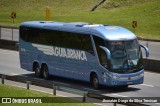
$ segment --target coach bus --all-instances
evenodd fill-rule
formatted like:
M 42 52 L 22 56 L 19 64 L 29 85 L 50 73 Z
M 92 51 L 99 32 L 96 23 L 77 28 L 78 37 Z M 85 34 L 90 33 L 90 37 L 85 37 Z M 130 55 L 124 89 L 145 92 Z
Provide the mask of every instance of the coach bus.
M 72 22 L 68 23 L 60 22 L 36 21 L 27 22 L 21 23 L 20 28 L 19 48 L 20 62 L 21 68 L 30 71 L 34 71 L 36 77 L 40 78 L 49 79 L 52 75 L 52 77 L 57 76 L 64 78 L 68 78 L 88 82 L 90 82 L 94 88 L 98 89 L 101 85 L 108 86 L 121 86 L 126 87 L 129 85 L 142 84 L 144 77 L 144 71 L 142 59 L 142 53 L 141 48 L 143 48 L 148 58 L 149 52 L 147 47 L 140 45 L 138 41 L 136 36 L 130 31 L 122 27 L 118 26 L 114 26 L 99 24 L 92 24 L 84 22 Z

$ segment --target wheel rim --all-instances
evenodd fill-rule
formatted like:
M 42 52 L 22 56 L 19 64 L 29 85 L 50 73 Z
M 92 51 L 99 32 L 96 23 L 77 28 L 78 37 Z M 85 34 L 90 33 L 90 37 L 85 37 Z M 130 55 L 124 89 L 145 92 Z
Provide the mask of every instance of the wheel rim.
M 44 77 L 47 78 L 48 76 L 48 72 L 46 68 L 44 70 Z
M 38 78 L 40 75 L 40 69 L 37 67 L 36 66 L 35 73 Z
M 96 88 L 98 88 L 98 79 L 95 77 L 94 76 L 93 82 L 93 86 Z
M 44 66 L 43 69 L 43 76 L 45 79 L 49 79 L 49 74 L 47 66 Z

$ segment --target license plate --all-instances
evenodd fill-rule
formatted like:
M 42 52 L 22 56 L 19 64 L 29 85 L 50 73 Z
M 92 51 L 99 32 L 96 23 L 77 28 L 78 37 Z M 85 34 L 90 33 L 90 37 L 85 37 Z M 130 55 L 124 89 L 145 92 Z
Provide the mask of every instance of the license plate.
M 132 84 L 132 82 L 127 82 L 127 84 Z

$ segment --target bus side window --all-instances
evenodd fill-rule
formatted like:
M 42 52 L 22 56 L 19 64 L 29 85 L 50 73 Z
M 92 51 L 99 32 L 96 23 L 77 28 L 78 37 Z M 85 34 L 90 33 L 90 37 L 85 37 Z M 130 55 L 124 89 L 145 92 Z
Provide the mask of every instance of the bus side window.
M 82 36 L 81 39 L 81 46 L 82 50 L 84 50 L 88 52 L 93 55 L 94 55 L 94 53 L 91 41 L 90 35 L 80 35 Z
M 30 30 L 26 27 L 20 27 L 20 38 L 25 41 L 28 41 L 28 30 Z
M 107 57 L 105 51 L 100 48 L 99 46 L 105 46 L 104 40 L 102 38 L 95 36 L 93 36 L 94 41 L 96 48 L 99 60 L 100 64 L 106 68 L 107 68 L 108 62 L 107 61 Z

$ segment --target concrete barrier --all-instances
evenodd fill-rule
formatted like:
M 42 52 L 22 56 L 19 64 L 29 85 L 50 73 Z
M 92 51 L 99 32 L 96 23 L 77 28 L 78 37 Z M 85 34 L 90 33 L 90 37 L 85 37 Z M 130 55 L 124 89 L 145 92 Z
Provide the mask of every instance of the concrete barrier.
M 0 39 L 0 48 L 12 50 L 14 50 L 18 51 L 18 47 L 17 43 L 19 43 L 17 41 L 13 41 Z
M 150 59 L 143 59 L 144 69 L 147 70 L 154 72 L 156 72 L 160 73 L 160 60 Z

